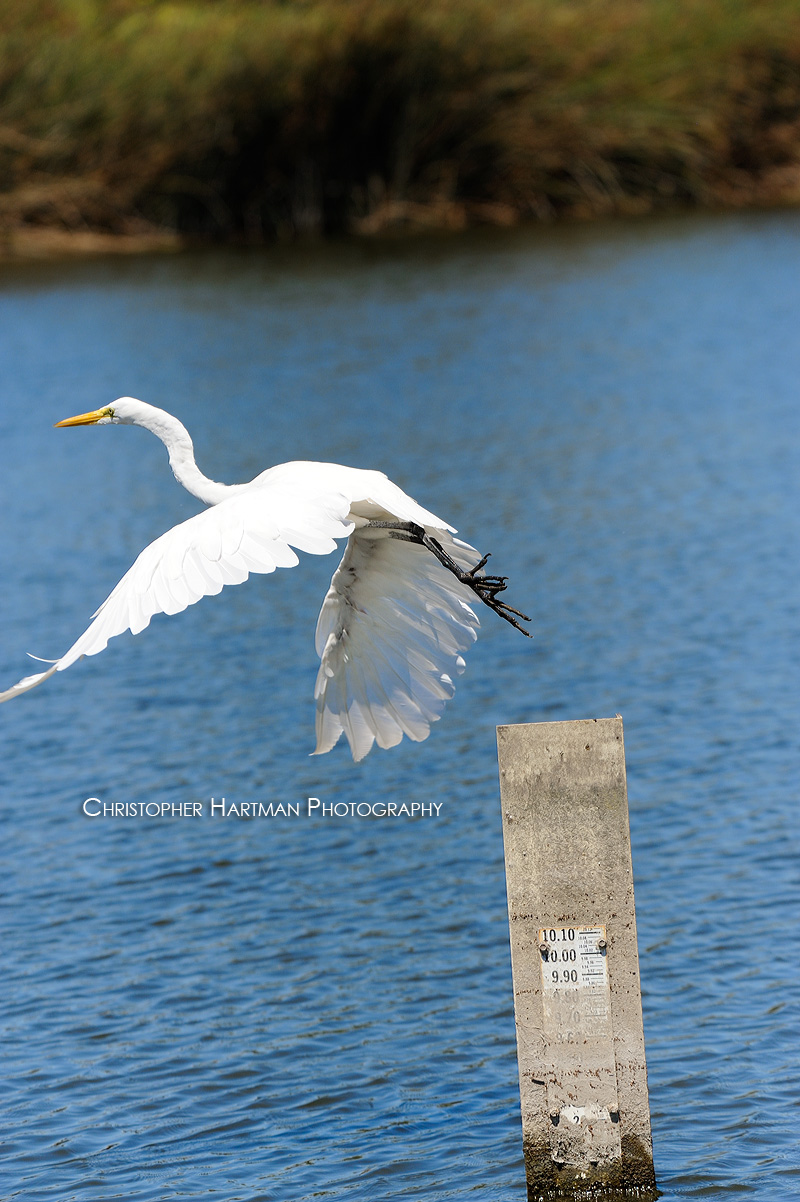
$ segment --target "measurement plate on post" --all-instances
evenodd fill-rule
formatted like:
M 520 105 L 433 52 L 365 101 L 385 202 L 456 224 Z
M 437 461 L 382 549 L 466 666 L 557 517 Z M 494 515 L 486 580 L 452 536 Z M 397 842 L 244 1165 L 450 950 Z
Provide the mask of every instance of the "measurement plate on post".
M 618 1102 L 605 925 L 539 929 L 542 982 L 543 1020 L 542 1032 L 550 1065 L 545 1071 L 551 1155 L 556 1164 L 579 1166 L 607 1164 L 621 1156 Z
M 587 989 L 601 993 L 607 991 L 608 979 L 606 960 L 606 931 L 603 925 L 591 927 L 572 927 L 544 928 L 539 930 L 543 989 L 545 995 Z

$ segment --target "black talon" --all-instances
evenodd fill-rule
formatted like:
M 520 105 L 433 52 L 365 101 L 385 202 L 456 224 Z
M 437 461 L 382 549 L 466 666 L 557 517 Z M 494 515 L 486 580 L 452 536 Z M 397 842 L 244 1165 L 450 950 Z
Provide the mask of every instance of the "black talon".
M 468 573 L 473 576 L 484 567 L 488 560 L 491 553 L 487 553 L 482 558 Z M 496 579 L 506 579 L 508 578 L 498 578 Z
M 388 522 L 374 521 L 369 525 L 388 529 L 391 536 L 418 543 L 432 552 L 442 565 L 452 572 L 460 582 L 472 589 L 481 601 L 527 637 L 533 636 L 516 621 L 514 615 L 527 623 L 532 619 L 505 602 L 497 600 L 497 594 L 505 590 L 507 586 L 507 577 L 496 575 L 477 575 L 484 567 L 490 556 L 489 552 L 468 571 L 464 571 L 433 536 L 427 534 L 424 528 L 413 522 Z

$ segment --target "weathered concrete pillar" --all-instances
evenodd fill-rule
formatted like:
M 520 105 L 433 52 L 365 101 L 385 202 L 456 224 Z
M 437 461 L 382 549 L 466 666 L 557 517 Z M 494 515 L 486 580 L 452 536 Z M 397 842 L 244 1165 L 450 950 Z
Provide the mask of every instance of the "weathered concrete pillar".
M 616 719 L 544 723 L 497 727 L 525 1162 L 529 1198 L 634 1193 L 642 1199 L 656 1196 L 643 1033 L 626 786 L 622 720 Z

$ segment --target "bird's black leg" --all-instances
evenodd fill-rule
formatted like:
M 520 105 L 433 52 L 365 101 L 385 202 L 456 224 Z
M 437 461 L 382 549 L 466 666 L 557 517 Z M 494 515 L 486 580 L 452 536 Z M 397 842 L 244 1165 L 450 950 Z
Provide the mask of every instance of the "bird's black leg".
M 447 553 L 438 541 L 421 526 L 412 522 L 370 521 L 370 527 L 387 529 L 390 536 L 422 545 L 432 553 L 444 567 L 453 573 L 460 582 L 474 591 L 481 601 L 528 637 L 533 637 L 515 618 L 528 622 L 530 618 L 499 599 L 497 595 L 507 588 L 507 577 L 495 575 L 480 574 L 488 560 L 489 554 L 484 555 L 474 567 L 466 571 Z

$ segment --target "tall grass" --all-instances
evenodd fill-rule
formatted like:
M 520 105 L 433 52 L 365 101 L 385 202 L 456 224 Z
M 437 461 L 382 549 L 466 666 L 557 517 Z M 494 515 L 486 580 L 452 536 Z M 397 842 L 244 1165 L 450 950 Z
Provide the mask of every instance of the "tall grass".
M 394 225 L 458 225 L 473 221 L 510 222 L 521 218 L 637 212 L 679 204 L 731 205 L 800 199 L 800 6 L 791 0 L 331 0 L 5 0 L 0 13 L 0 220 L 7 229 L 23 223 L 124 232 L 154 227 L 207 236 L 257 240 L 306 232 L 371 231 Z

